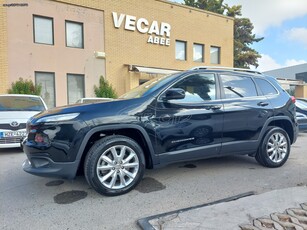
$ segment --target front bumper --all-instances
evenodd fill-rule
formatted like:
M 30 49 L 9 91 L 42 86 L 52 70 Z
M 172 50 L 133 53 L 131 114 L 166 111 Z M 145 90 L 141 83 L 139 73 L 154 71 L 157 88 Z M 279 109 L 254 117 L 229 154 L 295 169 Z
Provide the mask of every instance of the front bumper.
M 42 156 L 37 156 L 29 155 L 27 154 L 28 159 L 25 160 L 22 166 L 24 171 L 31 174 L 39 176 L 48 177 L 56 177 L 68 179 L 72 179 L 75 178 L 77 171 L 79 163 L 80 162 L 53 162 L 50 158 Z

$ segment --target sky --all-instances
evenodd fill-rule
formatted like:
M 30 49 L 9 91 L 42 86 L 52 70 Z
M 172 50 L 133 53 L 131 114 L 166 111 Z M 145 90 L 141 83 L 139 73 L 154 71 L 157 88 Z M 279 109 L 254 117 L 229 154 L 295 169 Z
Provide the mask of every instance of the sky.
M 307 63 L 307 0 L 224 0 L 225 3 L 231 6 L 236 5 L 242 5 L 242 16 L 250 19 L 254 26 L 254 32 L 257 37 L 263 37 L 265 38 L 261 41 L 250 46 L 260 53 L 262 57 L 258 61 L 259 66 L 258 66 L 257 70 L 262 71 L 266 71 L 300 64 Z M 181 4 L 184 0 L 172 0 Z

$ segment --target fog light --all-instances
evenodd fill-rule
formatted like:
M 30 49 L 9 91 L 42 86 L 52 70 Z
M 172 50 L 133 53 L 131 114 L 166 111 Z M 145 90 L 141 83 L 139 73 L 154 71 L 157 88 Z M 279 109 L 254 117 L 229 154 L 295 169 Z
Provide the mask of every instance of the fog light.
M 33 164 L 35 168 L 44 167 L 48 165 L 49 165 L 49 161 L 45 159 L 33 158 L 32 160 L 32 164 Z

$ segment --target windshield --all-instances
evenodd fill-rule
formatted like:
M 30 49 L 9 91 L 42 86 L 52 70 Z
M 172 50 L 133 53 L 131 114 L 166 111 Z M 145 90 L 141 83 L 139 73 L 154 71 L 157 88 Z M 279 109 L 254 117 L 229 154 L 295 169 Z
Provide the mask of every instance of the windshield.
M 143 84 L 131 90 L 120 97 L 122 99 L 129 99 L 142 97 L 147 95 L 164 85 L 166 84 L 178 76 L 179 75 L 177 72 L 177 74 L 162 76 L 163 77 L 158 77 L 146 82 Z
M 19 96 L 1 96 L 0 99 L 0 111 L 41 111 L 45 110 L 45 108 L 40 98 L 35 97 Z

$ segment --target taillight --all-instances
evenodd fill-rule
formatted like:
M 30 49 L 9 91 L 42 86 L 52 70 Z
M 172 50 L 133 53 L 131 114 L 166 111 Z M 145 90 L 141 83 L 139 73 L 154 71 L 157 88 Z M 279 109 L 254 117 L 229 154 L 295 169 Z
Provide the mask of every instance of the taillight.
M 296 102 L 296 98 L 293 96 L 291 96 L 291 99 L 294 104 Z

